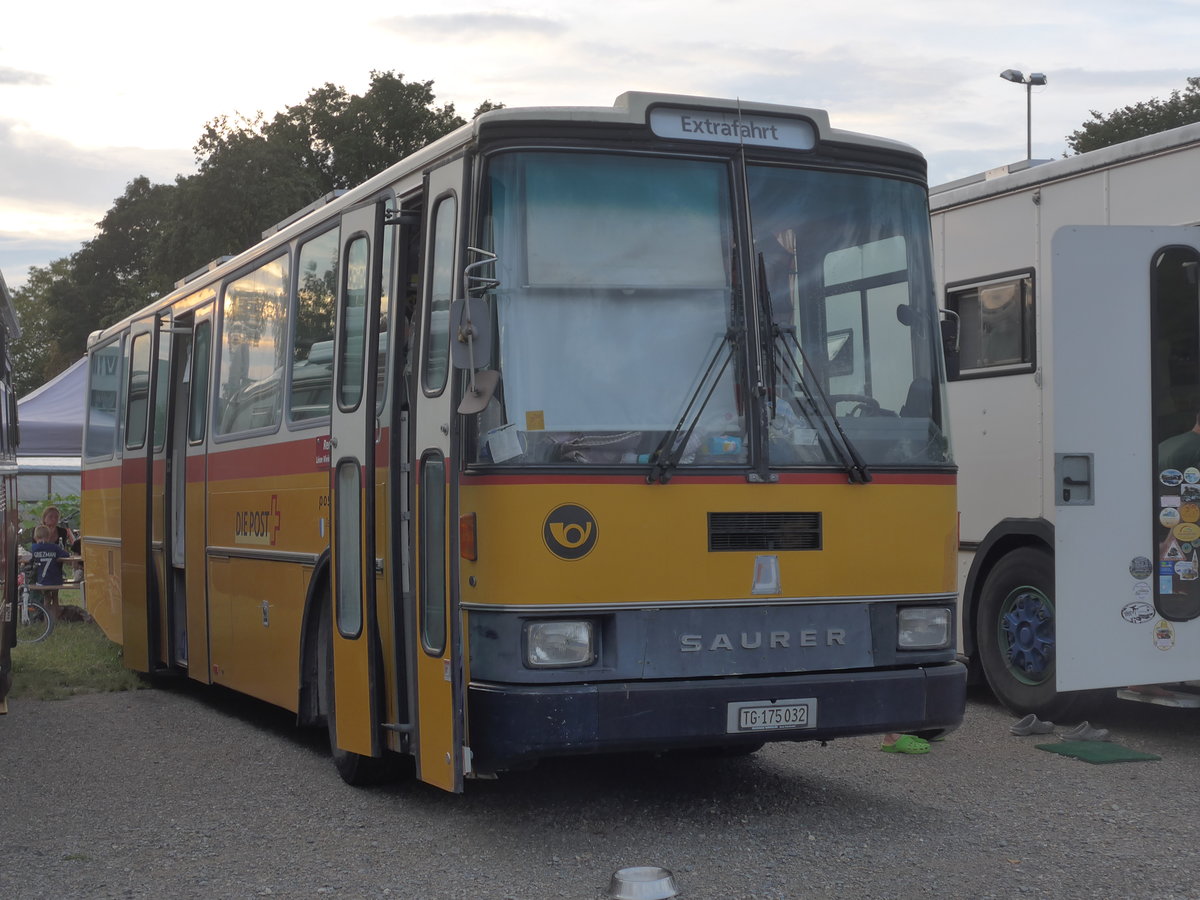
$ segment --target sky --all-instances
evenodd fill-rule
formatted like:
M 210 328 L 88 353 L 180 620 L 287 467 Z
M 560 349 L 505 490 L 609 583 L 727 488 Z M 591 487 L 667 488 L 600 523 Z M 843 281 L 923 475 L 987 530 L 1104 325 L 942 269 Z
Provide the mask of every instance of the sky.
M 138 0 L 61 1 L 6 3 L 0 34 L 0 271 L 11 289 L 24 285 L 30 266 L 44 266 L 79 249 L 128 183 L 141 174 L 161 183 L 195 171 L 194 147 L 206 123 L 219 116 L 274 114 L 328 82 L 362 94 L 373 70 L 400 72 L 410 81 L 432 81 L 438 104 L 452 103 L 465 118 L 485 99 L 515 106 L 610 106 L 622 91 L 637 90 L 724 97 L 827 109 L 833 126 L 907 141 L 927 156 L 931 184 L 940 184 L 1026 158 L 1026 88 L 1000 79 L 1003 69 L 1045 73 L 1048 82 L 1031 93 L 1033 157 L 1055 158 L 1067 152 L 1065 138 L 1090 117 L 1183 88 L 1189 75 L 1200 75 L 1200 0 L 1064 0 L 1020 4 L 959 0 L 604 0 L 526 0 L 519 5 L 476 0 L 441 0 L 437 3 L 292 0 L 289 4 L 220 0 L 185 5 Z

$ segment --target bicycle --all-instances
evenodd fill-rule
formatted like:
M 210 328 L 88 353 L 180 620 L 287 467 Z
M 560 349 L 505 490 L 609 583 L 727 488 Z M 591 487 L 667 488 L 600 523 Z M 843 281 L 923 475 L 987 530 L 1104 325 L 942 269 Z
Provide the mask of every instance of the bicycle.
M 54 622 L 46 607 L 40 602 L 32 598 L 29 584 L 32 573 L 20 573 L 18 580 L 19 592 L 18 615 L 16 637 L 17 643 L 35 643 L 44 640 L 52 632 Z

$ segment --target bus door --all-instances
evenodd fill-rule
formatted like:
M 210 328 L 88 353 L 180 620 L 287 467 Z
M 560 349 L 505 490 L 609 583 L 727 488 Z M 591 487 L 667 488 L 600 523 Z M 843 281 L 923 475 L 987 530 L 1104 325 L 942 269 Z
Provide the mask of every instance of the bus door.
M 208 682 L 212 680 L 207 637 L 208 633 L 206 539 L 207 532 L 206 447 L 212 337 L 214 330 L 214 305 L 209 303 L 197 309 L 190 319 L 190 327 L 177 335 L 177 357 L 186 357 L 186 366 L 177 365 L 176 411 L 172 418 L 171 446 L 172 476 L 170 545 L 176 608 L 183 620 L 176 625 L 176 632 L 182 631 L 175 647 L 177 661 L 186 666 L 192 677 Z
M 375 599 L 376 573 L 375 495 L 376 379 L 382 248 L 383 203 L 377 202 L 350 211 L 342 217 L 331 425 L 332 595 L 332 656 L 337 747 L 366 757 L 379 754 L 379 637 Z
M 456 487 L 450 455 L 453 402 L 453 386 L 449 354 L 449 311 L 462 267 L 456 248 L 461 246 L 464 164 L 460 159 L 432 171 L 427 178 L 421 312 L 419 319 L 421 349 L 412 366 L 415 404 L 412 422 L 415 468 L 416 637 L 412 643 L 417 699 L 417 772 L 419 779 L 450 791 L 462 791 L 464 765 L 463 651 L 454 584 L 454 518 Z
M 160 627 L 158 643 L 161 661 L 186 668 L 188 662 L 184 587 L 176 582 L 174 518 L 179 492 L 177 482 L 183 466 L 177 463 L 175 449 L 178 445 L 176 418 L 187 406 L 179 403 L 180 381 L 186 378 L 190 351 L 190 315 L 186 321 L 164 315 L 157 322 L 150 406 L 150 473 L 148 517 L 150 536 L 151 573 L 148 589 Z
M 1065 691 L 1200 679 L 1200 434 L 1191 431 L 1200 421 L 1200 234 L 1193 228 L 1070 226 L 1059 229 L 1052 238 L 1053 364 L 1042 369 L 1052 380 L 1054 420 L 1055 608 L 1058 690 Z
M 154 562 L 151 552 L 153 529 L 151 518 L 155 492 L 151 433 L 149 429 L 153 385 L 151 375 L 157 354 L 158 331 L 151 322 L 139 322 L 131 328 L 126 367 L 124 451 L 121 466 L 121 539 L 122 546 L 121 599 L 124 664 L 137 671 L 159 671 L 163 665 L 161 623 L 154 580 Z

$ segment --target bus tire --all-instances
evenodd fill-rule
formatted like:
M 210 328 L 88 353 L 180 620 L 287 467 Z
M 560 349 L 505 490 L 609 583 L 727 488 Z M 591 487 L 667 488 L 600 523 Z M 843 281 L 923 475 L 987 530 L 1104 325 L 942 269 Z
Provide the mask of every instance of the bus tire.
M 997 562 L 988 575 L 981 592 L 977 618 L 977 651 L 985 678 L 994 696 L 1016 715 L 1036 714 L 1041 719 L 1060 720 L 1068 717 L 1082 702 L 1082 694 L 1056 692 L 1056 651 L 1054 603 L 1054 563 L 1051 553 L 1035 547 L 1022 547 L 1008 553 Z
M 317 681 L 319 693 L 319 709 L 323 710 L 328 734 L 331 757 L 338 773 L 345 783 L 355 786 L 367 786 L 384 783 L 397 778 L 398 768 L 390 756 L 372 757 L 340 749 L 337 742 L 336 707 L 334 684 L 333 648 L 330 604 L 327 593 L 320 607 L 320 619 L 318 627 L 318 664 Z

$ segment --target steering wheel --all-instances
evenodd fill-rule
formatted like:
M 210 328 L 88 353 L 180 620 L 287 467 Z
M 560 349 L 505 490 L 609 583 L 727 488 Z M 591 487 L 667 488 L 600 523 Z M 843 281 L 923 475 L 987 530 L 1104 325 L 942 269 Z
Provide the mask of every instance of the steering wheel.
M 844 403 L 855 403 L 848 416 L 857 417 L 881 415 L 881 405 L 875 398 L 862 394 L 849 393 L 851 394 L 829 394 L 829 399 L 833 404 Z

